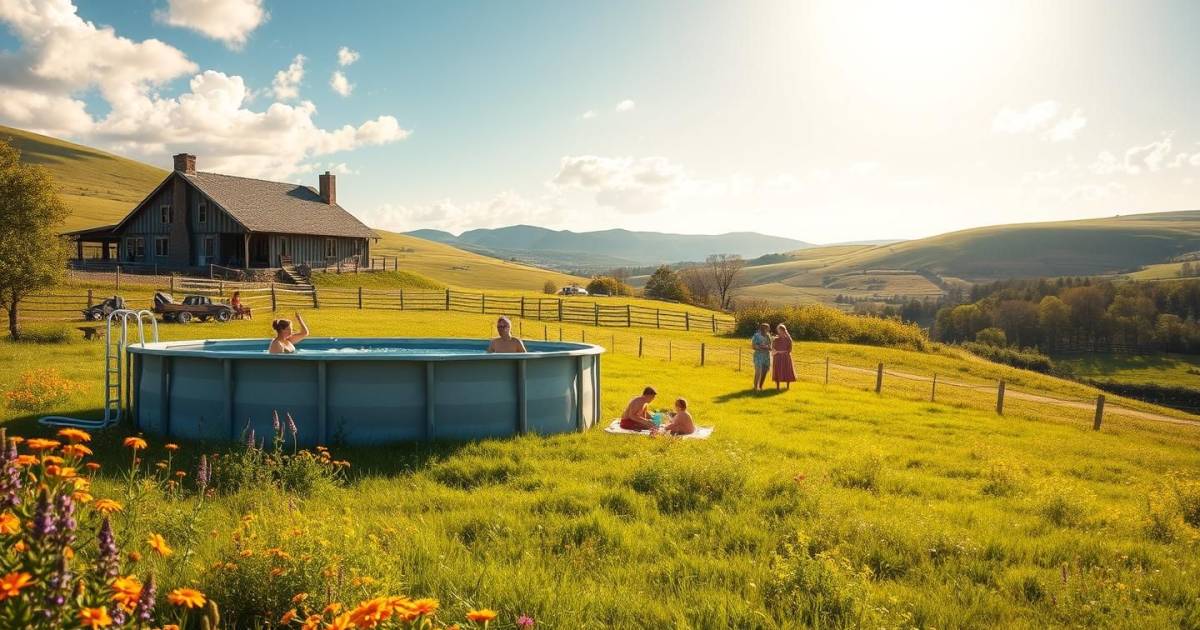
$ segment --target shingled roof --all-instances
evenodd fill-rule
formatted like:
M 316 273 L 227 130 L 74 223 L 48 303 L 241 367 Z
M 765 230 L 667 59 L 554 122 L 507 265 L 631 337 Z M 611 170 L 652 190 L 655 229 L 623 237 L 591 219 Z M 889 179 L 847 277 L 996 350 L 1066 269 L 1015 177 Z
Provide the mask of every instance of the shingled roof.
M 377 234 L 339 205 L 325 203 L 314 188 L 298 184 L 277 182 L 206 172 L 191 174 L 177 172 L 173 174 L 184 177 L 203 193 L 220 206 L 247 229 L 254 232 L 268 232 L 309 235 L 378 238 Z

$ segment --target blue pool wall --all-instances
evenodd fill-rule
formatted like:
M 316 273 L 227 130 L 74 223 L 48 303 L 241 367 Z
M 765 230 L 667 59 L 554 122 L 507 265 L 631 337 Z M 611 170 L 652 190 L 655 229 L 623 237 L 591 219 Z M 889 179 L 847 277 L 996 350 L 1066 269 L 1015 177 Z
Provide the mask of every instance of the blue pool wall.
M 259 438 L 272 435 L 272 413 L 291 414 L 298 428 L 300 446 L 336 443 L 357 446 L 428 440 L 466 440 L 527 434 L 551 434 L 586 430 L 600 420 L 600 346 L 559 342 L 527 342 L 528 354 L 412 354 L 312 352 L 328 348 L 401 346 L 407 348 L 468 350 L 485 349 L 488 341 L 443 339 L 312 338 L 302 341 L 297 354 L 269 355 L 262 352 L 268 342 L 261 339 L 170 342 L 132 346 L 133 416 L 136 427 L 150 434 L 192 440 L 238 440 L 251 428 Z

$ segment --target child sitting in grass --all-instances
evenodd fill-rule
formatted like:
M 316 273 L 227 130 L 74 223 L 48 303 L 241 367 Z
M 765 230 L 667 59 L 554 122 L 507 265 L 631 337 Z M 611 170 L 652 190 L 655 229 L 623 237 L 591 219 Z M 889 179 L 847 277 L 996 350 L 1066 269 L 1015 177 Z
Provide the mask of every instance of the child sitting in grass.
M 685 399 L 680 398 L 675 401 L 675 410 L 672 414 L 671 421 L 664 426 L 662 430 L 673 435 L 687 435 L 693 433 L 695 430 L 693 419 L 687 409 L 688 404 Z

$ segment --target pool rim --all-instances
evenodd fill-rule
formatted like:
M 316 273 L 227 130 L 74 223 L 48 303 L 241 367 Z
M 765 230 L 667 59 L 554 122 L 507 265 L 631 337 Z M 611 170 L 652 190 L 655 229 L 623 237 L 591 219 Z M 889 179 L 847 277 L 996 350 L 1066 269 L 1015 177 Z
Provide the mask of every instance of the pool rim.
M 525 353 L 501 353 L 437 354 L 430 353 L 398 354 L 363 352 L 303 352 L 304 346 L 300 345 L 298 352 L 272 354 L 261 351 L 247 352 L 207 350 L 204 346 L 212 344 L 247 342 L 262 343 L 266 347 L 272 340 L 259 337 L 249 338 L 227 338 L 183 340 L 129 344 L 126 349 L 131 353 L 161 356 L 227 359 L 330 361 L 356 360 L 381 361 L 433 361 L 528 360 L 544 358 L 590 356 L 604 354 L 607 350 L 602 346 L 580 342 L 527 340 L 530 344 L 549 345 L 566 348 L 561 350 L 543 351 L 532 350 Z M 368 344 L 379 341 L 428 343 L 435 342 L 451 342 L 450 346 L 467 346 L 476 347 L 491 340 L 474 338 L 434 337 L 309 337 L 298 344 L 315 345 L 322 343 Z

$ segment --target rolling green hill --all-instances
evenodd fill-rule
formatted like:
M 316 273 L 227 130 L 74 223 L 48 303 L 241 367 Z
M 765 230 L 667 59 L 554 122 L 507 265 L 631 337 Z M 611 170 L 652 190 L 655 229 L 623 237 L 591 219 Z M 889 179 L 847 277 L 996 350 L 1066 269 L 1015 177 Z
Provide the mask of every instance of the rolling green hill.
M 23 161 L 45 166 L 51 173 L 72 213 L 63 227 L 70 230 L 114 223 L 122 218 L 166 176 L 167 171 L 92 148 L 0 125 L 0 139 L 8 140 L 21 150 Z M 547 279 L 559 286 L 586 281 L 581 278 L 485 256 L 418 238 L 377 230 L 382 238 L 372 251 L 377 255 L 400 256 L 402 269 L 420 274 L 438 283 L 467 288 L 540 290 Z

